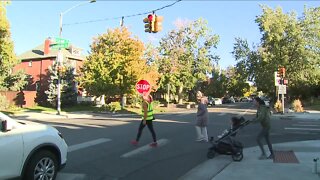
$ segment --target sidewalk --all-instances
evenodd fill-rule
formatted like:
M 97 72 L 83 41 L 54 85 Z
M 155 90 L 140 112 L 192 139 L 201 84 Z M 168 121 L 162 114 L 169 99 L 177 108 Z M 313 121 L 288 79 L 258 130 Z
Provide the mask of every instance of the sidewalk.
M 283 114 L 272 114 L 272 117 L 276 119 L 284 119 L 288 120 L 297 119 L 314 120 L 320 120 L 320 111 L 307 111 L 305 112 L 299 113 L 291 112 Z
M 293 151 L 299 163 L 276 163 L 271 160 L 257 160 L 260 154 L 260 150 L 258 146 L 244 149 L 243 153 L 245 158 L 240 162 L 235 162 L 230 158 L 232 156 L 220 155 L 201 164 L 191 170 L 178 180 L 191 180 L 195 179 L 208 180 L 229 180 L 233 179 L 254 180 L 268 180 L 272 179 L 279 180 L 320 180 L 320 159 L 318 162 L 318 168 L 317 170 L 318 174 L 313 173 L 315 164 L 313 160 L 316 158 L 320 158 L 320 140 L 312 140 L 310 141 L 292 142 L 276 144 L 272 145 L 275 151 Z M 279 120 L 284 119 L 295 120 L 301 119 L 310 120 L 320 120 L 320 111 L 309 111 L 304 113 L 296 113 L 272 114 L 272 120 Z
M 234 162 L 230 156 L 223 155 L 219 155 L 199 165 L 180 178 L 178 180 L 192 180 L 196 179 L 207 180 L 229 180 L 233 179 L 254 180 L 271 180 L 269 179 L 282 180 L 320 180 L 320 159 L 318 162 L 318 174 L 313 173 L 315 163 L 313 160 L 318 157 L 320 157 L 320 140 L 313 140 L 309 141 L 293 142 L 286 143 L 274 144 L 274 151 L 293 151 L 299 163 L 276 163 L 269 159 L 265 160 L 258 160 L 260 153 L 259 147 L 248 148 L 243 150 L 244 157 L 242 161 L 238 162 Z

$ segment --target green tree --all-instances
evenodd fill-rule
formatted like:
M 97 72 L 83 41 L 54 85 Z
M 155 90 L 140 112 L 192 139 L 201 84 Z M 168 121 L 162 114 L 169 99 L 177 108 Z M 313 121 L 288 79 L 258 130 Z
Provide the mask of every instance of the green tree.
M 160 40 L 159 52 L 161 57 L 157 63 L 159 71 L 162 74 L 160 82 L 160 88 L 164 90 L 168 88 L 168 83 L 170 86 L 171 93 L 175 95 L 177 94 L 179 103 L 182 103 L 183 98 L 186 98 L 187 93 L 192 90 L 195 90 L 203 81 L 207 81 L 207 75 L 212 72 L 213 63 L 218 61 L 219 57 L 214 54 L 212 50 L 216 47 L 219 41 L 219 35 L 211 34 L 211 30 L 207 27 L 207 23 L 204 19 L 199 19 L 194 21 L 175 30 L 170 31 L 165 37 Z
M 47 100 L 52 107 L 57 107 L 57 87 L 58 75 L 60 75 L 61 79 L 61 103 L 63 107 L 65 107 L 76 104 L 77 102 L 77 93 L 75 90 L 75 85 L 74 80 L 75 82 L 74 68 L 69 65 L 67 65 L 71 63 L 64 62 L 63 65 L 63 70 L 60 72 L 58 72 L 58 68 L 57 63 L 54 63 L 54 65 L 48 68 L 48 72 L 50 77 L 48 81 L 49 87 L 47 91 L 44 92 L 47 96 Z
M 289 79 L 290 84 L 289 85 L 291 95 L 301 95 L 305 97 L 310 96 L 312 91 L 312 85 L 319 84 L 319 43 L 320 17 L 319 8 L 313 8 L 309 9 L 305 8 L 305 13 L 301 18 L 297 18 L 295 12 L 284 14 L 279 6 L 274 10 L 266 6 L 262 6 L 263 14 L 257 17 L 256 21 L 258 24 L 263 35 L 261 45 L 261 49 L 260 53 L 262 59 L 260 64 L 264 69 L 260 76 L 261 77 L 265 75 L 264 73 L 268 73 L 270 77 L 272 77 L 272 73 L 279 67 L 286 67 L 286 79 Z M 271 87 L 273 78 L 269 79 L 270 88 Z M 260 89 L 263 90 L 267 90 L 267 86 Z M 303 91 L 299 91 L 299 89 L 303 89 Z
M 13 72 L 13 68 L 16 64 L 20 63 L 19 62 L 14 52 L 14 45 L 12 40 L 11 39 L 10 26 L 6 16 L 6 5 L 9 3 L 5 1 L 0 1 L 0 90 L 10 90 L 17 91 L 24 87 L 23 86 L 27 84 L 26 77 L 26 75 L 21 71 Z
M 110 96 L 132 94 L 135 92 L 135 84 L 140 79 L 148 72 L 148 66 L 144 57 L 144 43 L 135 37 L 131 37 L 131 34 L 126 27 L 120 27 L 122 28 L 110 29 L 104 34 L 100 35 L 96 38 L 94 40 L 91 46 L 91 52 L 84 64 L 81 70 L 81 74 L 78 79 L 82 87 L 84 87 L 89 94 L 97 96 L 105 95 Z
M 274 77 L 273 73 L 280 67 L 286 67 L 286 77 L 289 81 L 288 87 L 290 95 L 308 97 L 312 95 L 316 95 L 319 88 L 320 75 L 319 68 L 319 48 L 320 14 L 319 8 L 306 8 L 302 17 L 298 18 L 295 12 L 284 14 L 280 6 L 274 9 L 274 10 L 262 4 L 262 14 L 258 16 L 255 21 L 258 25 L 262 35 L 261 42 L 256 46 L 250 49 L 246 40 L 237 38 L 234 47 L 233 54 L 237 62 L 237 72 L 241 73 L 242 79 L 246 77 L 250 80 L 254 81 L 258 91 L 262 91 L 270 95 L 275 94 L 274 81 Z

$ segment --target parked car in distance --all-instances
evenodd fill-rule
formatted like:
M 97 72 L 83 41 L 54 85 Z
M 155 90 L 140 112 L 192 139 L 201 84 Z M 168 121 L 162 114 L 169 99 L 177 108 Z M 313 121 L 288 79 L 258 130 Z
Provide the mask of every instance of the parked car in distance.
M 222 100 L 219 98 L 210 98 L 208 102 L 208 105 L 212 106 L 217 105 L 221 105 L 222 104 Z
M 248 97 L 242 97 L 240 100 L 240 102 L 249 102 L 250 101 Z
M 0 113 L 0 179 L 8 179 L 19 178 L 26 180 L 55 179 L 57 172 L 65 166 L 67 161 L 67 155 L 68 147 L 61 133 L 53 127 L 46 125 L 33 122 L 13 119 L 1 112 Z
M 232 97 L 225 97 L 223 98 L 222 99 L 222 104 L 233 103 L 235 103 L 235 99 Z

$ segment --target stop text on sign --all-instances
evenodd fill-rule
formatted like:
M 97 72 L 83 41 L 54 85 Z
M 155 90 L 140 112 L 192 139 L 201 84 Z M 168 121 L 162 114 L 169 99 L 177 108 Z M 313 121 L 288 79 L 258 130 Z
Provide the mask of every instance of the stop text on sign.
M 149 92 L 150 88 L 150 85 L 148 81 L 144 80 L 140 80 L 136 85 L 136 89 L 140 94 L 144 93 Z

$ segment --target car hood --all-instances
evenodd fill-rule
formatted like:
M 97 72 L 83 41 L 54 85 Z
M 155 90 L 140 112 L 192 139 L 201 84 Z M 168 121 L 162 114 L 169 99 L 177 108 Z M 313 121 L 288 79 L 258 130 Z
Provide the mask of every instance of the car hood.
M 35 122 L 23 120 L 17 120 L 18 127 L 15 128 L 21 129 L 20 128 L 24 129 L 28 131 L 57 131 L 55 128 L 49 125 L 47 125 Z

